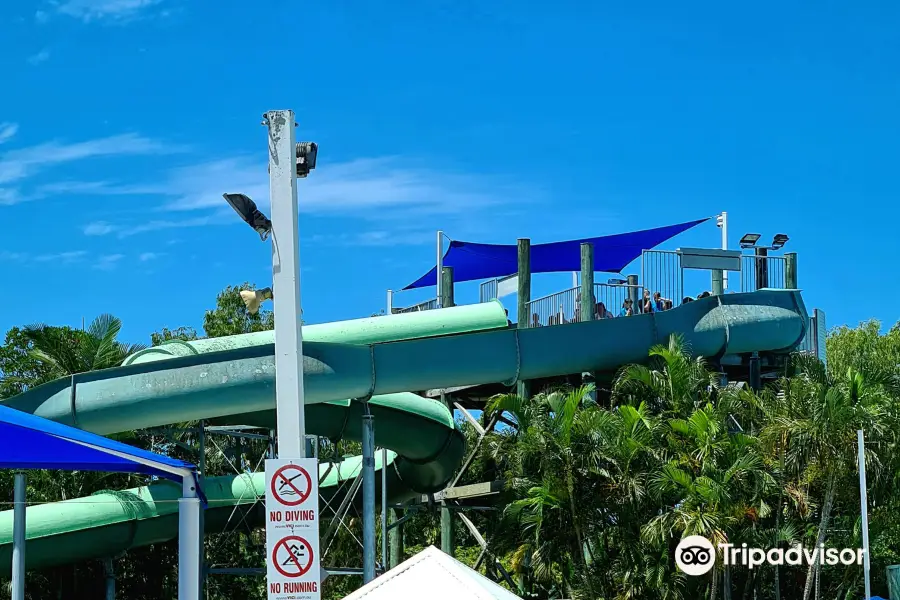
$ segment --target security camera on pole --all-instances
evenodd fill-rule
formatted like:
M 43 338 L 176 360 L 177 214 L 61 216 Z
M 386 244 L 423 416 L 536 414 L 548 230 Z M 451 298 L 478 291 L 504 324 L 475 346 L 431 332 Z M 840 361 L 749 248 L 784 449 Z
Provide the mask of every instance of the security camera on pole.
M 225 198 L 236 211 L 263 239 L 272 238 L 272 288 L 240 293 L 249 311 L 256 312 L 261 302 L 271 299 L 274 305 L 275 327 L 275 384 L 279 459 L 266 460 L 267 586 L 269 600 L 284 600 L 289 598 L 320 599 L 320 572 L 318 489 L 318 460 L 305 457 L 305 424 L 301 322 L 297 178 L 307 176 L 316 165 L 317 145 L 311 142 L 296 143 L 294 114 L 291 110 L 268 111 L 263 117 L 268 133 L 271 220 L 261 213 L 251 199 L 242 194 L 224 194 Z

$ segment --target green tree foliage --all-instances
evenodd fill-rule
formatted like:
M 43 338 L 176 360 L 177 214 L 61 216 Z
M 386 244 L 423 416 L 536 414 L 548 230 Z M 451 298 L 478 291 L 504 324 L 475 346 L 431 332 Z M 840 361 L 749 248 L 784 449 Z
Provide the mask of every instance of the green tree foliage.
M 510 574 L 513 589 L 525 598 L 780 600 L 861 597 L 862 569 L 839 565 L 748 568 L 721 565 L 704 577 L 687 577 L 674 566 L 674 549 L 682 535 L 699 534 L 721 542 L 765 548 L 790 546 L 860 547 L 861 541 L 855 443 L 857 429 L 864 429 L 867 439 L 873 591 L 886 597 L 885 566 L 900 563 L 900 497 L 896 493 L 900 463 L 900 376 L 900 326 L 882 332 L 879 322 L 866 322 L 855 328 L 839 327 L 827 338 L 828 366 L 798 356 L 783 375 L 758 393 L 739 386 L 720 386 L 719 374 L 675 339 L 651 350 L 647 364 L 623 366 L 598 405 L 591 386 L 544 391 L 527 400 L 505 394 L 493 398 L 483 418 L 501 417 L 506 423 L 487 435 L 460 484 L 504 479 L 508 485 L 491 510 L 465 513 L 488 540 L 488 560 L 480 560 L 482 571 L 503 582 L 503 570 Z M 119 341 L 120 321 L 104 314 L 84 330 L 40 325 L 10 329 L 0 349 L 0 398 L 8 397 L 65 374 L 114 366 L 140 346 Z M 113 559 L 119 599 L 140 600 L 174 597 L 177 581 L 177 542 L 134 549 Z M 206 536 L 206 555 L 210 567 L 263 567 L 264 541 L 256 508 L 237 509 L 223 532 Z M 105 578 L 102 561 L 91 561 L 28 574 L 29 599 L 101 597 Z M 120 475 L 33 473 L 29 478 L 29 499 L 48 502 L 143 484 L 144 478 Z M 270 309 L 251 316 L 238 295 L 245 285 L 225 287 L 203 319 L 203 334 L 214 337 L 270 330 L 274 323 Z M 206 476 L 232 475 L 261 470 L 267 442 L 206 435 Z M 188 423 L 169 430 L 131 432 L 129 443 L 199 462 L 197 423 Z M 322 545 L 329 565 L 356 566 L 360 561 L 361 515 L 352 506 L 347 518 Z M 403 526 L 404 558 L 427 545 L 440 545 L 439 507 L 421 506 Z M 265 599 L 264 577 L 211 575 L 207 584 L 207 598 Z M 456 557 L 471 565 L 483 554 L 459 518 L 455 519 Z M 361 583 L 358 577 L 330 577 L 324 587 L 323 598 L 340 599 Z M 359 453 L 358 443 L 322 441 L 319 451 L 323 460 Z M 194 327 L 176 327 L 151 334 L 152 344 L 199 338 Z M 12 475 L 0 472 L 0 491 L 8 501 L 12 492 Z M 330 528 L 329 509 L 323 512 L 322 532 Z M 472 429 L 465 429 L 472 449 L 477 441 Z
M 256 286 L 249 283 L 237 286 L 228 286 L 217 296 L 215 309 L 208 310 L 204 316 L 203 325 L 206 336 L 210 338 L 269 330 L 274 329 L 274 315 L 271 310 L 262 307 L 257 314 L 250 314 L 240 296 L 240 290 L 255 290 Z
M 54 375 L 54 365 L 43 362 L 33 354 L 34 346 L 24 328 L 14 327 L 6 333 L 4 343 L 0 348 L 0 399 L 11 397 L 52 379 Z M 59 327 L 56 337 L 65 338 L 69 344 L 75 344 L 77 334 L 75 330 L 65 327 Z

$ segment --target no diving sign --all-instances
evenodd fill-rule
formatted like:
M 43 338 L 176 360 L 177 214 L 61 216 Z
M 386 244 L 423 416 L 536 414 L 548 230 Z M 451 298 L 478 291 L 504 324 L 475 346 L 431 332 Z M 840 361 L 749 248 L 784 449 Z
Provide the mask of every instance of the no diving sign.
M 317 459 L 276 459 L 266 461 L 266 487 L 267 583 L 269 600 L 319 600 L 321 579 L 319 557 L 318 472 Z

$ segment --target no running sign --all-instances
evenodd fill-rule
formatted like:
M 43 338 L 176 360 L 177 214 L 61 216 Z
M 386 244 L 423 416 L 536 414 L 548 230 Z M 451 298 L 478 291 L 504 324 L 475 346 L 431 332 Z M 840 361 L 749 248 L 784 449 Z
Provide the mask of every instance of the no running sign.
M 266 461 L 266 495 L 267 583 L 269 600 L 319 600 L 321 579 L 319 553 L 318 466 L 317 459 L 278 459 Z

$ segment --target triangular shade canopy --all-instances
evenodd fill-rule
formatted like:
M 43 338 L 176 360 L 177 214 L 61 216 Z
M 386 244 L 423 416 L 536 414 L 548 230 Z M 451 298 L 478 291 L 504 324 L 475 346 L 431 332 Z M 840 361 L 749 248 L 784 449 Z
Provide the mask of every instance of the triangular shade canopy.
M 541 244 L 531 245 L 531 273 L 567 272 L 580 270 L 580 243 L 589 242 L 594 246 L 594 271 L 617 273 L 642 254 L 643 250 L 651 249 L 673 237 L 710 219 L 706 218 L 679 224 L 627 233 Z M 453 267 L 453 282 L 458 282 L 487 279 L 515 274 L 517 270 L 517 245 L 502 245 L 452 241 L 443 258 L 443 267 Z M 404 290 L 435 286 L 437 266 L 408 286 Z
M 432 546 L 425 549 L 346 597 L 343 600 L 419 600 L 423 598 L 430 600 L 458 600 L 465 599 L 488 600 L 521 600 L 521 598 L 485 577 L 481 574 Z
M 195 466 L 186 462 L 146 451 L 91 433 L 0 405 L 0 469 L 47 469 L 122 472 L 154 475 L 181 482 L 184 477 L 194 477 Z

